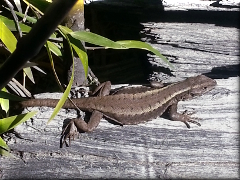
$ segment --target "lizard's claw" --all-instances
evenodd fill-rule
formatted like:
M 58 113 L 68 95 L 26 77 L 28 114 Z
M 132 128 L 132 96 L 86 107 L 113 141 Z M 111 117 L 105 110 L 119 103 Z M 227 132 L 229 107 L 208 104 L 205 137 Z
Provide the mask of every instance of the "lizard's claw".
M 74 139 L 74 138 L 78 133 L 77 127 L 75 126 L 74 121 L 75 120 L 71 120 L 66 126 L 67 127 L 64 127 L 62 132 L 61 135 L 60 143 L 60 147 L 61 149 L 64 143 L 65 143 L 67 147 L 70 146 L 71 139 L 71 137 L 73 141 Z M 68 137 L 69 141 L 69 146 L 66 141 Z
M 188 112 L 186 109 L 182 114 L 184 121 L 183 121 L 187 127 L 187 128 L 191 128 L 190 127 L 189 123 L 191 123 L 195 124 L 199 126 L 200 126 L 202 125 L 198 122 L 196 121 L 194 121 L 198 119 L 198 120 L 201 118 L 193 118 L 190 116 L 196 113 L 194 112 Z
M 194 113 L 190 113 L 186 111 L 185 110 L 182 114 L 175 112 L 177 113 L 172 113 L 171 116 L 171 120 L 178 121 L 180 121 L 184 123 L 187 127 L 187 128 L 191 128 L 190 127 L 189 123 L 193 123 L 199 126 L 200 126 L 202 125 L 198 122 L 194 120 L 200 119 L 198 118 L 192 118 L 190 115 Z
M 184 123 L 186 123 L 184 124 L 188 127 L 186 128 L 190 128 L 189 122 L 192 123 L 196 124 L 196 125 L 200 126 L 202 125 L 198 122 L 194 120 L 190 119 L 187 120 L 182 122 Z
M 197 112 L 190 112 L 187 110 L 186 110 L 181 114 L 191 116 L 192 115 L 196 113 Z

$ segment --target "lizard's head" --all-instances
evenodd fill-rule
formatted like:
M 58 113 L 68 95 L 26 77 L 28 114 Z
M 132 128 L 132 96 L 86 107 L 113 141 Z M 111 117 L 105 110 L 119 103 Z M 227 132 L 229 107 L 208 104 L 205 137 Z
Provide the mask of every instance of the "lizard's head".
M 208 77 L 204 75 L 199 75 L 195 77 L 192 77 L 188 78 L 190 85 L 192 88 L 191 87 L 191 92 L 190 92 L 192 96 L 195 96 L 203 94 L 213 89 L 217 84 L 215 80 Z

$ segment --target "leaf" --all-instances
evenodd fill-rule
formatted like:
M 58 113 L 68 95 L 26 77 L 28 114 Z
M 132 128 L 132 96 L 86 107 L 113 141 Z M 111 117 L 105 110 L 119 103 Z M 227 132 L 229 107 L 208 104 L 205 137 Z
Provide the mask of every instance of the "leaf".
M 1 20 L 0 18 L 0 38 L 12 54 L 13 52 L 16 48 L 17 40 L 10 30 L 7 27 Z M 33 75 L 31 70 L 32 69 L 28 67 L 23 69 L 25 73 L 32 82 L 34 83 L 34 80 Z M 2 22 L 2 26 L 1 24 Z
M 83 43 L 79 40 L 75 38 L 68 34 L 74 31 L 72 31 L 72 30 L 67 27 L 59 25 L 58 27 L 60 31 L 60 32 L 65 38 L 71 46 L 75 50 L 79 57 L 83 65 L 84 70 L 85 74 L 86 78 L 87 77 L 88 71 L 88 57 L 86 51 L 86 50 L 82 44 Z
M 71 45 L 79 57 L 79 58 L 81 61 L 84 69 L 85 75 L 86 79 L 87 78 L 88 72 L 88 57 L 86 51 L 86 50 L 83 45 L 82 42 L 76 39 L 69 35 L 67 35 L 71 44 Z
M 19 95 L 26 97 L 25 96 L 31 97 L 31 93 L 22 85 L 14 78 L 12 78 L 8 85 L 11 89 Z
M 0 137 L 0 147 L 6 149 L 6 150 L 10 150 L 10 149 L 7 145 L 5 141 Z
M 19 96 L 14 95 L 7 92 L 1 91 L 0 92 L 0 98 L 11 100 L 16 101 L 22 101 L 26 100 L 26 99 Z
M 0 136 L 0 155 L 8 156 L 9 157 L 14 156 L 12 155 L 7 151 L 10 151 L 10 149 L 2 138 Z
M 5 24 L 4 24 L 2 20 L 0 18 L 0 38 L 2 41 L 6 46 L 11 53 L 16 49 L 16 47 L 17 41 L 15 37 Z
M 3 109 L 6 113 L 6 115 L 9 109 L 9 99 L 0 98 L 0 106 L 2 107 L 2 111 Z M 2 90 L 3 92 L 7 92 L 6 88 L 3 88 Z
M 46 72 L 44 72 L 41 68 L 37 67 L 38 64 L 34 62 L 29 62 L 29 61 L 22 67 L 24 68 L 31 67 L 35 69 L 44 74 L 46 74 Z
M 93 44 L 101 46 L 108 48 L 117 49 L 127 49 L 134 48 L 147 50 L 153 53 L 159 57 L 172 68 L 173 68 L 172 64 L 156 49 L 154 48 L 150 45 L 144 42 L 131 40 L 115 41 L 117 42 L 111 41 L 111 40 L 96 34 L 90 32 L 82 31 L 78 31 L 74 32 L 71 32 L 69 33 L 73 38 Z
M 15 11 L 16 14 L 21 17 L 26 19 L 28 21 L 32 23 L 36 23 L 37 21 L 38 20 L 34 17 L 29 16 L 19 12 Z
M 62 57 L 62 54 L 59 48 L 53 43 L 49 41 L 47 41 L 49 49 L 57 56 L 60 57 Z
M 163 60 L 172 68 L 173 68 L 172 64 L 156 49 L 154 48 L 150 45 L 144 42 L 131 40 L 125 40 L 121 41 L 116 41 L 116 43 L 118 43 L 127 48 L 134 48 L 147 50 L 153 53 L 159 57 Z
M 51 3 L 45 0 L 22 0 L 27 4 L 28 4 L 30 3 L 32 7 L 36 9 L 38 12 L 43 13 L 45 12 L 48 7 Z
M 76 53 L 78 54 L 79 58 L 81 61 L 82 62 L 85 74 L 85 78 L 87 78 L 88 72 L 88 58 L 87 53 L 73 44 L 71 44 Z
M 31 68 L 29 67 L 23 69 L 24 72 L 31 81 L 35 84 L 34 78 L 32 72 Z
M 40 72 L 44 74 L 46 74 L 46 72 L 45 72 L 40 68 L 36 66 L 32 66 L 32 68 L 33 68 Z
M 125 49 L 125 47 L 124 46 L 109 39 L 102 36 L 98 35 L 97 34 L 85 31 L 77 31 L 69 33 L 73 38 L 86 42 L 97 45 L 107 47 L 105 48 L 121 49 Z
M 73 55 L 72 48 L 70 48 L 72 56 L 73 64 L 72 69 L 73 67 L 72 72 L 71 78 L 67 87 L 63 95 L 59 101 L 52 114 L 50 118 L 47 123 L 48 125 L 52 120 L 57 114 L 60 110 L 61 108 L 64 104 L 66 100 L 67 99 L 71 89 L 74 77 L 74 60 Z M 71 42 L 70 44 L 70 42 L 67 36 L 66 35 L 66 39 L 70 47 Z
M 15 156 L 10 153 L 9 154 L 10 149 L 2 138 L 0 136 L 0 155 L 3 155 L 8 157 L 17 158 Z
M 11 20 L 1 15 L 0 16 L 0 20 L 2 20 L 7 27 L 8 27 L 10 31 L 17 31 L 16 26 L 13 20 Z M 20 26 L 22 32 L 29 32 L 31 29 L 31 27 L 19 22 L 19 26 Z M 17 12 L 16 13 L 17 15 Z
M 9 30 L 14 31 L 16 31 L 16 27 L 13 20 L 9 20 L 9 19 L 5 17 L 0 15 L 0 20 L 2 20 L 9 29 Z M 49 47 L 54 54 L 60 57 L 62 56 L 62 54 L 58 47 L 54 44 L 55 43 L 50 42 Z M 24 24 L 20 23 L 19 24 L 22 32 L 26 32 L 28 33 L 31 29 L 32 28 Z M 52 34 L 50 37 L 54 38 L 55 36 L 56 38 L 55 34 Z M 20 14 L 22 13 L 18 13 L 17 12 L 15 13 Z
M 4 149 L 0 147 L 0 155 L 1 155 L 9 157 L 15 157 L 13 155 Z
M 13 116 L 6 118 L 0 119 L 0 134 L 1 134 L 14 128 L 18 125 L 32 117 L 38 112 L 36 111 L 32 111 L 34 112 L 25 113 L 27 114 L 22 114 L 14 116 Z
M 46 47 L 50 62 L 54 75 L 59 87 L 61 90 L 62 91 L 64 91 L 60 81 L 55 70 L 54 63 L 51 53 L 49 46 L 50 42 L 48 40 L 45 45 Z
M 66 36 L 66 34 L 73 32 L 72 30 L 65 26 L 59 25 L 58 27 L 60 31 L 63 36 Z

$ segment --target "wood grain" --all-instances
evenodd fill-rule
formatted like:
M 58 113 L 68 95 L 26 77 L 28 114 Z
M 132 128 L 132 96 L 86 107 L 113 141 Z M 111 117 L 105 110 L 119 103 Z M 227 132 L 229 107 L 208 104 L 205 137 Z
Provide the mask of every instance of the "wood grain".
M 160 179 L 187 179 L 204 178 L 208 179 L 227 178 L 239 178 L 239 57 L 239 29 L 232 26 L 219 26 L 213 23 L 169 22 L 144 22 L 145 29 L 143 39 L 158 49 L 171 60 L 176 68 L 173 73 L 176 77 L 170 77 L 156 71 L 151 75 L 166 82 L 172 82 L 181 80 L 187 77 L 199 74 L 205 74 L 216 79 L 218 85 L 214 90 L 196 99 L 179 103 L 179 111 L 196 112 L 191 116 L 200 118 L 201 128 L 191 123 L 191 129 L 187 129 L 183 123 L 170 121 L 162 118 L 158 118 L 144 124 L 120 126 L 112 124 L 103 119 L 95 132 L 82 134 L 67 148 L 59 149 L 59 143 L 63 120 L 67 118 L 75 117 L 75 110 L 67 114 L 65 109 L 61 111 L 53 121 L 46 127 L 46 123 L 54 109 L 45 107 L 38 108 L 40 112 L 35 116 L 34 120 L 30 120 L 15 129 L 26 139 L 20 139 L 15 137 L 5 138 L 17 159 L 11 159 L 4 157 L 0 157 L 0 178 L 5 179 L 23 179 L 64 178 L 68 179 L 79 178 L 131 178 L 135 179 L 142 178 L 147 179 L 151 178 Z M 158 58 L 149 55 L 149 61 L 160 69 L 163 65 Z M 36 98 L 52 97 L 54 95 L 42 94 Z M 26 111 L 37 108 L 28 108 Z

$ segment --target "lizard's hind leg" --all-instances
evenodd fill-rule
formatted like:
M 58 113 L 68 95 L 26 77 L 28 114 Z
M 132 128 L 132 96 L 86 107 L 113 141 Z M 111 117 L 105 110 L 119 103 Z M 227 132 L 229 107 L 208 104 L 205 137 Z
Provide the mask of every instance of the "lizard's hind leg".
M 71 120 L 66 126 L 63 130 L 61 136 L 60 143 L 60 147 L 61 149 L 63 145 L 65 142 L 67 147 L 68 145 L 66 142 L 66 141 L 69 137 L 69 144 L 70 146 L 71 137 L 74 141 L 74 137 L 77 135 L 78 131 L 83 132 L 90 132 L 94 130 L 99 124 L 101 119 L 103 116 L 104 115 L 100 112 L 95 110 L 92 114 L 88 123 L 87 123 L 83 120 L 80 118 L 76 118 Z
M 103 116 L 103 113 L 99 111 L 95 110 L 92 113 L 92 114 L 88 123 L 83 120 L 80 118 L 76 118 L 71 120 L 66 126 L 63 130 L 61 134 L 60 143 L 60 147 L 61 149 L 64 143 L 68 146 L 66 140 L 69 139 L 69 144 L 70 146 L 71 137 L 74 141 L 74 137 L 77 135 L 78 131 L 83 132 L 90 132 L 94 130 L 98 125 Z M 106 82 L 99 85 L 92 94 L 95 95 L 97 94 L 99 96 L 105 96 L 109 95 L 111 88 L 111 83 L 110 81 L 106 81 Z

